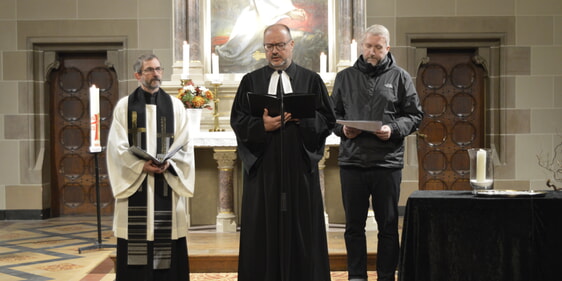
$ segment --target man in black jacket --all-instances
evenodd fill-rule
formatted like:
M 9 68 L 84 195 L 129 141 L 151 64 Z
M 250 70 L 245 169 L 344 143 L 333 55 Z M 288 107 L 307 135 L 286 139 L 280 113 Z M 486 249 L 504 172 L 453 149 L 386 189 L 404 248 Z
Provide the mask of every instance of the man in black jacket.
M 398 204 L 403 165 L 404 143 L 405 137 L 417 130 L 423 116 L 418 96 L 410 75 L 403 69 L 398 66 L 390 52 L 389 31 L 383 25 L 373 25 L 367 29 L 361 41 L 362 54 L 353 66 L 342 71 L 336 77 L 332 98 L 337 119 L 382 121 L 382 128 L 373 132 L 363 131 L 353 127 L 337 124 L 334 130 L 335 134 L 341 137 L 341 141 L 338 160 L 340 168 L 342 196 L 346 219 L 345 237 L 348 260 L 348 272 L 349 280 L 367 280 L 367 260 L 365 226 L 371 197 L 376 220 L 379 228 L 377 254 L 377 273 L 379 281 L 395 280 L 394 276 L 398 261 L 399 247 L 398 222 Z

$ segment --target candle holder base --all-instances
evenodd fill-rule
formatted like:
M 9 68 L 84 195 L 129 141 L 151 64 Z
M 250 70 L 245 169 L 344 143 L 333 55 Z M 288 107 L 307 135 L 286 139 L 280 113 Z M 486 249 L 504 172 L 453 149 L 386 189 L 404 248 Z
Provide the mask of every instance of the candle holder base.
M 470 184 L 473 190 L 473 194 L 477 194 L 479 191 L 488 190 L 492 190 L 493 188 L 493 180 L 487 180 L 479 182 L 478 182 L 475 180 L 470 180 Z

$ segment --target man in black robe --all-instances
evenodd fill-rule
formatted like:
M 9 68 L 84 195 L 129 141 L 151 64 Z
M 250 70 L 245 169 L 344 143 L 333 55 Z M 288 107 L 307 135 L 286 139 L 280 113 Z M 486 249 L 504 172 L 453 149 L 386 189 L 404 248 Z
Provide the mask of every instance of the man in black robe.
M 268 27 L 264 32 L 264 46 L 269 65 L 245 75 L 240 83 L 231 112 L 231 125 L 237 137 L 238 151 L 244 166 L 244 183 L 242 205 L 238 281 L 306 280 L 322 281 L 330 279 L 330 275 L 323 207 L 318 168 L 318 161 L 323 157 L 325 141 L 335 123 L 335 117 L 325 85 L 319 75 L 292 62 L 293 41 L 288 26 L 277 24 Z M 283 115 L 271 117 L 268 110 L 264 108 L 262 116 L 252 116 L 248 98 L 248 92 L 267 95 L 288 95 L 300 93 L 316 94 L 315 103 L 309 106 L 315 109 L 315 118 L 292 118 L 291 113 L 286 111 Z

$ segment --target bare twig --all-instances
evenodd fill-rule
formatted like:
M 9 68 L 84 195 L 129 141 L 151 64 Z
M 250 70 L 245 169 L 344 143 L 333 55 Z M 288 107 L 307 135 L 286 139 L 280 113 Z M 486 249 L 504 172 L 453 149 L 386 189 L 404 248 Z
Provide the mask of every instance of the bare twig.
M 562 166 L 561 162 L 562 154 L 562 142 L 554 148 L 554 155 L 550 160 L 548 153 L 545 158 L 541 155 L 537 155 L 538 165 L 543 168 L 552 173 L 554 181 L 562 182 Z M 547 186 L 553 188 L 554 190 L 558 190 L 556 186 L 551 179 L 548 179 L 546 183 Z
M 558 191 L 558 190 L 555 184 L 552 184 L 550 179 L 548 179 L 546 183 L 547 186 L 552 188 L 555 190 L 553 191 Z

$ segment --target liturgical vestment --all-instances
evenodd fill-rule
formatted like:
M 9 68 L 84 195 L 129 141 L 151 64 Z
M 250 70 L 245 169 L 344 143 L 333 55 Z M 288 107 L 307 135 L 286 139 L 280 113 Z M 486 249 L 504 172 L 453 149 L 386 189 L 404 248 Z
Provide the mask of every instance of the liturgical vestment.
M 168 244 L 167 249 L 172 248 L 172 260 L 177 252 L 185 263 L 178 265 L 184 268 L 188 268 L 187 259 L 187 251 L 185 239 L 188 227 L 187 214 L 187 197 L 192 197 L 194 190 L 194 177 L 195 171 L 193 149 L 188 147 L 189 138 L 187 114 L 181 101 L 168 95 L 163 90 L 159 90 L 155 104 L 145 103 L 145 97 L 151 95 L 138 88 L 134 93 L 119 100 L 114 110 L 112 126 L 109 133 L 107 147 L 107 160 L 108 172 L 115 201 L 115 208 L 113 228 L 116 237 L 121 240 L 129 242 L 132 234 L 132 212 L 130 207 L 131 199 L 140 194 L 146 206 L 145 214 L 146 218 L 141 219 L 146 226 L 142 231 L 146 241 L 152 247 L 159 238 L 177 243 L 180 239 L 180 244 Z M 159 152 L 174 151 L 177 147 L 181 147 L 168 161 L 171 166 L 161 175 L 150 174 L 143 172 L 143 166 L 146 160 L 141 159 L 130 152 L 129 147 L 136 141 L 150 154 L 156 156 Z M 121 265 L 145 266 L 146 275 L 152 275 L 152 269 L 170 268 L 168 264 L 162 266 L 157 260 L 158 255 L 149 250 L 148 259 L 144 257 L 140 263 L 131 258 L 131 244 L 128 243 L 129 254 L 120 257 L 119 248 L 117 258 Z M 168 206 L 171 229 L 165 237 L 158 238 L 159 221 L 158 202 L 163 200 L 157 198 L 163 198 Z M 166 116 L 174 122 L 168 122 L 167 132 L 160 129 L 166 121 L 160 116 Z M 143 275 L 141 280 L 153 280 Z M 190 280 L 188 276 L 176 280 Z M 183 245 L 184 249 L 177 250 L 178 245 Z M 139 120 L 130 122 L 138 116 Z M 137 109 L 131 110 L 132 105 Z

